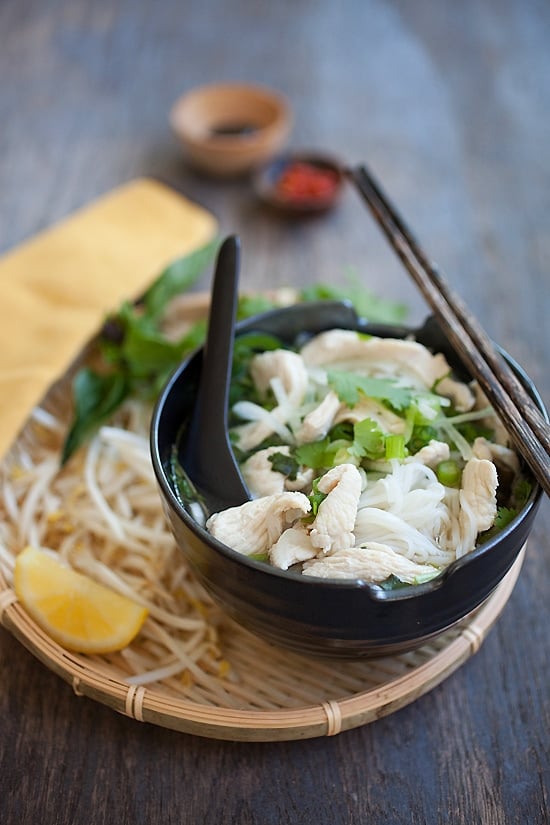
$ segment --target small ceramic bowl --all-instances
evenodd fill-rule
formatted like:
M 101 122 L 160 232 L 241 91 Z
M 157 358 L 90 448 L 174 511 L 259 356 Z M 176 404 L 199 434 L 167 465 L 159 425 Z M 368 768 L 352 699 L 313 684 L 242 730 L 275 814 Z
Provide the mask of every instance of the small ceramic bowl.
M 181 143 L 190 162 L 198 168 L 210 174 L 220 176 L 234 176 L 248 172 L 265 163 L 279 152 L 288 138 L 292 121 L 290 105 L 282 94 L 261 86 L 223 83 L 199 87 L 184 95 L 175 102 L 170 113 L 170 123 L 175 134 Z
M 311 151 L 302 151 L 285 154 L 277 158 L 256 173 L 253 181 L 254 189 L 262 201 L 278 210 L 291 216 L 304 216 L 324 213 L 334 207 L 340 199 L 345 179 L 343 166 L 336 158 L 323 153 Z
M 268 640 L 300 652 L 335 657 L 363 657 L 389 655 L 419 646 L 463 619 L 485 601 L 512 566 L 529 535 L 541 497 L 541 488 L 534 482 L 527 504 L 499 534 L 449 565 L 442 574 L 428 582 L 388 591 L 368 582 L 324 579 L 303 576 L 298 572 L 280 570 L 240 554 L 215 539 L 197 521 L 183 503 L 172 468 L 185 421 L 193 407 L 201 366 L 201 350 L 179 366 L 161 393 L 154 412 L 151 429 L 151 449 L 153 464 L 168 519 L 177 543 L 196 576 L 217 603 L 239 623 Z M 404 338 L 411 335 L 434 351 L 442 351 L 459 376 L 468 377 L 435 320 L 429 319 L 421 329 L 370 324 L 357 318 L 350 306 L 326 302 L 299 305 L 257 316 L 238 325 L 238 333 L 254 330 L 273 334 L 290 344 L 304 331 L 313 333 L 338 326 L 382 336 Z M 531 381 L 513 360 L 500 350 L 546 417 L 546 410 Z

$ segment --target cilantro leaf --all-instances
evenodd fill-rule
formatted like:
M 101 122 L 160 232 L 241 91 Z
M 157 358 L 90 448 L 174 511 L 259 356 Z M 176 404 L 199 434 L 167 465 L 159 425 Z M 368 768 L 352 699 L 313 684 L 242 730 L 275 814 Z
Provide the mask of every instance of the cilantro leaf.
M 328 370 L 327 375 L 329 385 L 343 402 L 351 407 L 355 406 L 359 401 L 360 394 L 386 402 L 397 410 L 404 410 L 410 405 L 412 397 L 411 389 L 398 385 L 395 380 L 361 375 L 353 372 L 334 370 Z
M 340 440 L 353 441 L 353 423 L 349 421 L 342 421 L 332 427 L 328 434 L 331 441 Z
M 308 524 L 314 521 L 315 517 L 316 517 L 320 506 L 328 494 L 319 491 L 318 484 L 321 478 L 316 478 L 312 483 L 312 493 L 308 496 L 311 506 L 311 510 L 302 520 L 303 523 Z
M 299 465 L 294 456 L 286 454 L 282 452 L 277 452 L 270 455 L 268 459 L 272 466 L 274 472 L 278 472 L 292 480 L 296 479 L 299 469 Z
M 316 470 L 325 468 L 327 465 L 327 452 L 330 442 L 329 438 L 327 437 L 321 440 L 302 444 L 295 449 L 295 457 L 299 464 L 309 467 Z
M 407 443 L 407 446 L 410 454 L 415 454 L 422 448 L 428 445 L 430 441 L 439 438 L 437 429 L 432 426 L 423 425 L 421 426 L 414 426 L 411 437 Z
M 521 474 L 514 483 L 512 491 L 512 501 L 517 510 L 521 509 L 526 503 L 532 491 L 532 482 Z
M 350 451 L 354 455 L 361 457 L 366 457 L 373 460 L 385 457 L 385 435 L 377 422 L 369 418 L 367 418 L 354 424 L 354 439 L 353 446 Z

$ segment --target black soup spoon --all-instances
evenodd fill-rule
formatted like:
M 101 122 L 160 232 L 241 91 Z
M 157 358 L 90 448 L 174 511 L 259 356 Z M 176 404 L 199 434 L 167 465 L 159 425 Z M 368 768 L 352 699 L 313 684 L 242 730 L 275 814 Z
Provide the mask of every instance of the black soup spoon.
M 228 236 L 219 249 L 214 273 L 206 341 L 202 355 L 202 361 L 196 400 L 180 451 L 180 460 L 187 474 L 202 498 L 209 514 L 246 502 L 251 496 L 243 480 L 230 443 L 228 432 L 228 405 L 238 293 L 238 284 L 240 265 L 240 242 L 238 236 Z

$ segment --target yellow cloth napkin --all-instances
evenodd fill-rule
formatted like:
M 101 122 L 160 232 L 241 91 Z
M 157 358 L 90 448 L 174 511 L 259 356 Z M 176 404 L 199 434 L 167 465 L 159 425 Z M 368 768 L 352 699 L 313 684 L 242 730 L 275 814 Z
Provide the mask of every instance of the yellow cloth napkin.
M 63 373 L 79 350 L 98 329 L 107 311 L 114 309 L 126 298 L 137 297 L 170 261 L 201 246 L 213 237 L 217 229 L 216 221 L 210 213 L 161 184 L 149 179 L 138 179 L 120 187 L 20 246 L 0 259 L 0 456 L 10 446 L 31 410 L 54 380 Z

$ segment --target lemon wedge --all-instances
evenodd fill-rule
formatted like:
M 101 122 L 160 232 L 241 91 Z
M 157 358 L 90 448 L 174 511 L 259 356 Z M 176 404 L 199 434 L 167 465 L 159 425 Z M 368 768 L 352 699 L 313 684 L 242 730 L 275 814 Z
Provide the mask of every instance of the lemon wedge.
M 28 546 L 16 557 L 14 580 L 16 595 L 26 610 L 44 631 L 61 645 L 76 652 L 97 654 L 117 651 L 127 646 L 138 633 L 147 615 L 147 610 L 135 602 L 75 571 L 56 559 L 51 553 Z

